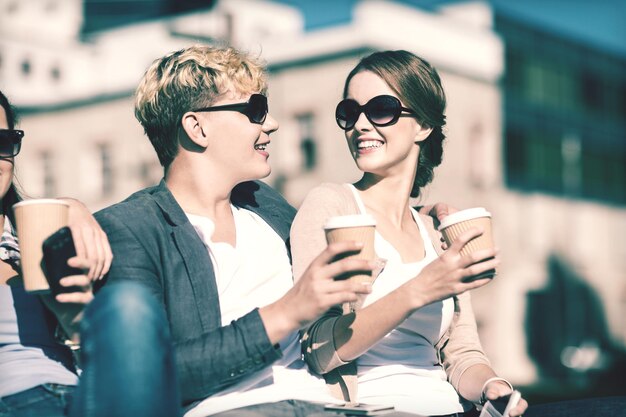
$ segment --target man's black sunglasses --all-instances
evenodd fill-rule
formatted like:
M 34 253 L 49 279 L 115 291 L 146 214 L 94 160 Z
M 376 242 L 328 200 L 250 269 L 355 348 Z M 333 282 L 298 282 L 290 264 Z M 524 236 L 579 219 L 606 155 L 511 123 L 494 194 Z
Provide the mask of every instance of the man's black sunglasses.
M 21 130 L 7 129 L 0 129 L 0 158 L 6 158 L 13 157 L 19 154 L 21 147 L 21 141 L 25 133 Z
M 381 95 L 373 98 L 365 104 L 361 106 L 354 99 L 344 99 L 336 106 L 336 121 L 340 128 L 344 130 L 349 130 L 354 127 L 361 113 L 365 113 L 366 118 L 375 126 L 382 127 L 392 125 L 396 123 L 403 112 L 409 113 L 415 115 L 415 112 L 408 108 L 402 107 L 400 100 L 394 96 L 386 95 Z
M 223 105 L 202 108 L 193 110 L 195 112 L 229 111 L 237 111 L 246 115 L 251 123 L 259 124 L 263 124 L 266 118 L 268 111 L 268 106 L 267 99 L 264 95 L 258 94 L 252 94 L 248 102 L 244 103 L 238 103 Z

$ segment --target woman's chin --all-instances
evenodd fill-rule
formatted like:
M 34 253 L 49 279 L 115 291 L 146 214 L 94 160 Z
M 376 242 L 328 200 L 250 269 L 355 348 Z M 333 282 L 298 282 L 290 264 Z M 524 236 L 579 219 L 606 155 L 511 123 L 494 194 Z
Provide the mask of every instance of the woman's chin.
M 364 172 L 375 172 L 381 169 L 383 165 L 381 161 L 374 158 L 368 157 L 364 158 L 360 157 L 354 160 L 358 169 Z

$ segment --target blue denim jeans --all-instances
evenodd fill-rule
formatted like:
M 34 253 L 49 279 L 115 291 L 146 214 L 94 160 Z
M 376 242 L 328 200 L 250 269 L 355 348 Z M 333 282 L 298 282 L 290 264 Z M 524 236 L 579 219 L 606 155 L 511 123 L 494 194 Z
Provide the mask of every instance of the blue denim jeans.
M 0 417 L 178 417 L 181 413 L 180 402 L 167 321 L 162 307 L 152 294 L 139 283 L 118 283 L 105 286 L 86 309 L 81 322 L 81 360 L 83 369 L 78 387 L 71 387 L 55 384 L 46 384 L 0 399 Z
M 74 417 L 131 417 L 175 417 L 181 415 L 180 403 L 169 330 L 163 308 L 152 294 L 140 284 L 129 282 L 105 285 L 88 307 L 81 322 L 81 359 L 83 370 L 79 384 L 70 407 L 70 416 Z
M 68 408 L 72 398 L 72 394 L 76 387 L 56 384 L 44 384 L 19 393 L 5 397 L 0 399 L 0 417 L 66 417 L 68 414 Z

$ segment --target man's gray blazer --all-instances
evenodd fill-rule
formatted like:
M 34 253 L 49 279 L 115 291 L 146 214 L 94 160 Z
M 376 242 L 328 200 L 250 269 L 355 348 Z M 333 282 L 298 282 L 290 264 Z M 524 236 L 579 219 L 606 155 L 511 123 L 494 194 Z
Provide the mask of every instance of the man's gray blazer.
M 163 305 L 169 321 L 183 404 L 188 406 L 213 394 L 243 379 L 273 362 L 282 355 L 278 346 L 273 346 L 269 340 L 257 309 L 222 328 L 218 292 L 213 267 L 206 248 L 197 233 L 162 180 L 160 185 L 137 192 L 124 201 L 96 213 L 96 218 L 108 236 L 114 257 L 106 283 L 129 280 L 143 283 L 156 295 Z M 288 245 L 289 230 L 296 211 L 277 192 L 262 182 L 246 182 L 233 189 L 231 200 L 234 205 L 253 211 L 266 221 Z

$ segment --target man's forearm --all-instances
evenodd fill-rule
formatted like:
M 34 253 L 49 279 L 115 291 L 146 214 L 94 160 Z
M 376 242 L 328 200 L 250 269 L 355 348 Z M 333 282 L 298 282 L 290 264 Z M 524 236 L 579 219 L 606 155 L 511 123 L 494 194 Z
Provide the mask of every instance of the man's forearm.
M 253 373 L 270 365 L 283 354 L 277 346 L 269 341 L 258 310 L 254 310 L 228 325 L 180 342 L 174 343 L 174 349 L 180 378 L 182 398 L 185 403 L 205 398 L 218 392 L 248 377 Z

